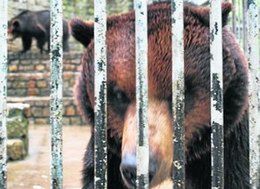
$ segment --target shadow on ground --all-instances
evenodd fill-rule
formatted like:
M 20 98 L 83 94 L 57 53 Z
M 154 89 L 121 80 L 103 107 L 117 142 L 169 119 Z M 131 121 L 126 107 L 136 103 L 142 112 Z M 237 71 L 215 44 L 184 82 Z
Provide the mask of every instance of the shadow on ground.
M 8 162 L 8 189 L 45 189 L 50 188 L 50 132 L 48 126 L 31 126 L 29 129 L 29 156 L 25 160 L 12 162 Z M 72 127 L 63 127 L 63 152 L 64 176 L 63 189 L 81 189 L 81 181 L 82 160 L 86 146 L 88 142 L 90 135 L 90 127 L 81 127 L 76 126 Z

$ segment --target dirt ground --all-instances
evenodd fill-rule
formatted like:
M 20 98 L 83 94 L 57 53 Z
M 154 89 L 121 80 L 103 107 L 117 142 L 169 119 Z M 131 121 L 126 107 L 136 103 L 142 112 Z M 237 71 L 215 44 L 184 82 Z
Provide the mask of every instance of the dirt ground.
M 25 160 L 10 162 L 8 162 L 8 189 L 49 189 L 50 187 L 50 131 L 48 126 L 31 126 L 29 129 L 29 156 Z M 63 172 L 64 177 L 63 184 L 63 189 L 81 189 L 81 179 L 82 161 L 85 149 L 89 139 L 90 135 L 90 127 L 85 127 L 74 126 L 72 127 L 63 127 Z M 171 182 L 167 180 L 162 184 L 152 189 L 168 189 L 172 188 Z
M 29 156 L 24 160 L 12 162 L 8 162 L 8 189 L 45 189 L 50 188 L 50 134 L 49 136 L 50 131 L 48 126 L 31 126 L 29 129 Z M 64 178 L 63 187 L 65 189 L 81 189 L 81 180 L 82 160 L 86 146 L 88 142 L 90 135 L 90 127 L 81 127 L 75 126 L 73 127 L 63 127 L 63 160 Z

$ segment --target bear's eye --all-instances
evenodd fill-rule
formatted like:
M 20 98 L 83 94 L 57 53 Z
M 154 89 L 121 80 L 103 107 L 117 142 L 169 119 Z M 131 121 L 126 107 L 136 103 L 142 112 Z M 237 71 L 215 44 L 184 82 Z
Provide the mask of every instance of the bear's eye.
M 123 115 L 127 107 L 130 102 L 130 101 L 126 94 L 121 90 L 117 87 L 111 87 L 113 88 L 108 91 L 108 98 L 109 102 L 112 106 L 115 111 L 121 114 L 123 113 Z
M 121 102 L 122 101 L 123 101 L 125 97 L 123 93 L 120 91 L 116 91 L 115 96 L 116 99 Z
M 117 87 L 113 87 L 113 89 L 111 95 L 113 98 L 119 102 L 128 102 L 128 98 L 127 98 L 126 94 Z

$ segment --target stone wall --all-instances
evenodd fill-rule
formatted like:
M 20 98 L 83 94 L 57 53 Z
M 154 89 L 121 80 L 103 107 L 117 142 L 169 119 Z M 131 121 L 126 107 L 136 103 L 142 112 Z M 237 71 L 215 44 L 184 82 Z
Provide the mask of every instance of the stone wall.
M 26 158 L 24 157 L 28 154 L 29 148 L 29 140 L 28 127 L 29 123 L 27 118 L 26 118 L 24 113 L 27 108 L 29 108 L 29 104 L 14 103 L 12 104 L 8 103 L 7 106 L 7 110 L 8 110 L 6 123 L 7 127 L 7 139 L 8 137 L 7 144 L 7 156 L 8 160 L 18 160 Z
M 49 86 L 50 82 L 50 64 L 49 55 L 45 54 L 42 55 L 38 53 L 29 53 L 24 54 L 20 55 L 19 54 L 9 53 L 8 58 L 9 61 L 8 66 L 8 102 L 23 103 L 27 103 L 31 105 L 26 114 L 32 124 L 49 124 L 49 100 L 50 90 Z M 84 125 L 84 122 L 81 117 L 76 107 L 73 96 L 73 90 L 76 78 L 79 74 L 80 66 L 80 61 L 81 53 L 71 52 L 69 53 L 64 53 L 63 64 L 63 75 L 64 115 L 63 119 L 64 125 Z

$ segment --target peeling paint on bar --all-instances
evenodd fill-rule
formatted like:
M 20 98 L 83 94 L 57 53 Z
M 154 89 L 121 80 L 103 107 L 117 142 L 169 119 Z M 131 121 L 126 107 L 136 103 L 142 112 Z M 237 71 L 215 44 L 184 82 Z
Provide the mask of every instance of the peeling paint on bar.
M 62 0 L 50 0 L 51 12 L 51 51 L 50 55 L 51 61 L 51 81 L 50 86 L 51 90 L 50 99 L 51 97 L 50 105 L 50 109 L 51 139 L 51 189 L 62 189 L 63 177 L 62 140 L 62 109 L 63 105 L 62 100 L 63 95 L 62 92 L 62 61 L 63 57 L 62 42 L 63 29 L 62 22 Z
M 223 74 L 222 67 L 223 63 L 222 52 L 222 33 L 221 4 L 221 0 L 211 0 L 210 23 L 210 48 L 211 58 L 210 62 L 211 78 L 211 123 L 212 130 L 211 139 L 211 167 L 212 185 L 212 189 L 224 189 L 224 152 L 223 115 Z
M 183 0 L 171 0 L 172 18 L 172 87 L 173 121 L 173 144 L 174 148 L 173 153 L 173 173 L 172 177 L 173 181 L 173 189 L 185 189 L 185 141 L 184 118 L 184 110 L 185 104 L 184 100 L 185 98 L 184 91 L 185 93 L 184 82 L 184 54 L 183 33 L 184 29 L 183 12 Z
M 95 55 L 95 108 L 94 106 L 95 112 L 95 180 L 94 184 L 96 189 L 103 189 L 107 188 L 107 103 L 107 85 L 106 81 L 107 75 L 107 68 L 106 45 L 106 33 L 107 27 L 106 4 L 106 0 L 95 0 L 94 3 L 95 10 L 94 13 L 95 21 L 94 25 L 95 33 L 94 31 Z
M 258 111 L 259 101 L 258 103 L 259 87 L 260 83 L 259 82 L 259 73 L 260 69 L 259 62 L 259 45 L 258 41 L 259 37 L 258 22 L 258 9 L 256 5 L 256 1 L 252 0 L 248 0 L 247 8 L 248 24 L 248 41 L 247 52 L 249 63 L 249 68 L 250 72 L 249 77 L 249 131 L 250 137 L 249 141 L 250 149 L 250 183 L 252 189 L 258 189 L 260 186 L 260 175 L 259 171 L 260 167 L 260 125 L 259 120 L 260 112 Z
M 7 138 L 6 129 L 6 122 L 7 110 L 6 106 L 7 92 L 7 4 L 8 0 L 2 0 L 0 3 L 0 42 L 1 46 L 0 51 L 0 154 L 1 152 L 0 159 L 0 188 L 2 189 L 6 189 L 7 187 L 6 179 L 7 175 L 7 167 L 6 162 L 7 158 L 6 151 L 6 142 Z
M 137 170 L 137 189 L 149 189 L 149 176 L 148 172 L 149 164 L 149 150 L 148 127 L 148 117 L 147 113 L 148 105 L 148 35 L 147 31 L 148 27 L 147 16 L 147 0 L 135 0 L 135 16 L 136 20 L 135 24 L 136 46 L 136 93 L 137 125 Z

